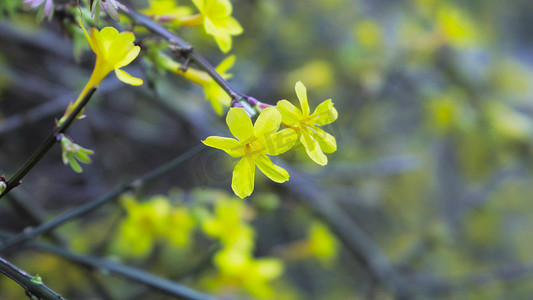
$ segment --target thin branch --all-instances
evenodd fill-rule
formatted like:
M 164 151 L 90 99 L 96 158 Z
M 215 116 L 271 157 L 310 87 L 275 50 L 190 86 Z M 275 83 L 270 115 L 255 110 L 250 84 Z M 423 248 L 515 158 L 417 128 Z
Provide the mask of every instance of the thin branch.
M 55 218 L 50 221 L 38 226 L 31 230 L 25 231 L 17 235 L 3 243 L 0 248 L 0 252 L 8 248 L 25 242 L 41 234 L 48 232 L 65 223 L 75 218 L 83 216 L 97 209 L 103 205 L 112 201 L 125 192 L 138 188 L 145 184 L 154 180 L 174 169 L 207 148 L 203 145 L 198 145 L 180 156 L 139 178 L 119 187 L 100 197 L 66 213 Z
M 124 265 L 93 257 L 76 254 L 62 248 L 44 244 L 30 243 L 30 246 L 55 254 L 75 263 L 99 270 L 102 270 L 119 275 L 145 285 L 156 290 L 160 291 L 172 296 L 188 299 L 207 300 L 215 299 L 214 297 L 199 292 L 164 278 L 158 277 L 148 272 Z
M 292 175 L 290 181 L 285 183 L 286 187 L 291 191 L 301 197 L 314 213 L 323 220 L 351 253 L 367 270 L 371 274 L 373 278 L 389 291 L 398 299 L 411 299 L 413 295 L 412 288 L 399 275 L 384 253 L 358 224 L 332 201 L 326 201 L 323 192 L 313 180 L 304 174 L 299 173 L 285 166 L 283 167 Z
M 70 126 L 81 111 L 87 104 L 90 99 L 96 90 L 96 87 L 92 87 L 84 97 L 80 103 L 71 113 L 66 120 L 61 126 L 57 127 L 51 135 L 17 172 L 7 181 L 7 185 L 4 191 L 0 196 L 0 198 L 6 195 L 10 191 L 21 183 L 21 181 L 25 176 L 44 156 L 52 147 L 57 141 L 56 135 L 60 133 L 64 133 Z
M 148 17 L 141 14 L 130 8 L 129 7 L 129 12 L 124 12 L 128 17 L 147 28 L 149 30 L 166 39 L 176 47 L 179 53 L 185 60 L 189 60 L 197 65 L 201 69 L 207 73 L 234 101 L 238 101 L 250 115 L 255 116 L 257 113 L 248 102 L 248 96 L 239 92 L 230 85 L 216 70 L 207 60 L 193 50 L 193 47 L 179 37 Z
M 30 247 L 51 253 L 76 264 L 100 271 L 105 271 L 116 274 L 172 296 L 185 299 L 210 300 L 216 299 L 215 297 L 205 294 L 164 278 L 158 277 L 148 272 L 142 270 L 117 263 L 103 259 L 84 255 L 77 254 L 63 248 L 48 244 L 39 242 L 28 242 L 26 245 Z M 0 232 L 0 237 L 4 238 L 14 236 L 4 232 Z M 52 298 L 56 300 L 64 298 Z
M 27 296 L 31 299 L 38 298 L 36 299 L 51 300 L 66 300 L 61 295 L 47 287 L 39 278 L 31 276 L 26 272 L 20 269 L 8 261 L 0 257 L 0 272 L 10 278 L 18 284 L 25 289 Z

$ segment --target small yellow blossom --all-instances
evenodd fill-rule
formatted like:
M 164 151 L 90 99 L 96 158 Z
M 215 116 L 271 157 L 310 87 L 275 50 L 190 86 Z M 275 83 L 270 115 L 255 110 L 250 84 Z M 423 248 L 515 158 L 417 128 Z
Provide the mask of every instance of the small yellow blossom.
M 198 9 L 203 17 L 203 21 L 206 32 L 214 37 L 220 49 L 225 53 L 232 49 L 232 35 L 238 35 L 242 33 L 243 29 L 237 20 L 231 16 L 233 8 L 231 2 L 228 0 L 192 0 L 195 5 Z
M 136 86 L 142 85 L 142 79 L 133 77 L 127 73 L 120 69 L 129 64 L 137 57 L 140 51 L 140 47 L 133 44 L 135 37 L 132 32 L 125 32 L 119 33 L 114 27 L 106 27 L 99 31 L 95 28 L 91 28 L 90 36 L 82 25 L 82 27 L 86 38 L 91 48 L 96 55 L 96 61 L 94 69 L 88 84 L 90 87 L 99 85 L 100 83 L 111 71 L 115 71 L 117 78 L 125 83 Z
M 133 44 L 135 37 L 132 32 L 125 32 L 119 33 L 114 27 L 106 27 L 99 31 L 95 28 L 92 28 L 89 36 L 80 19 L 79 23 L 91 48 L 96 55 L 96 63 L 90 78 L 86 85 L 72 106 L 71 104 L 65 114 L 58 123 L 64 122 L 69 113 L 74 110 L 91 88 L 98 86 L 101 82 L 111 71 L 115 71 L 116 76 L 123 82 L 131 85 L 138 86 L 143 84 L 143 80 L 132 76 L 124 71 L 120 69 L 133 61 L 138 55 L 140 51 L 140 47 Z
M 177 26 L 181 25 L 181 19 L 189 16 L 192 12 L 191 8 L 177 5 L 177 0 L 149 0 L 149 7 L 139 11 L 142 13 L 152 17 L 156 20 L 162 22 L 171 22 L 171 24 Z
M 214 80 L 208 73 L 194 68 L 187 68 L 187 70 L 183 70 L 179 67 L 183 66 L 163 53 L 159 53 L 159 60 L 162 66 L 169 70 L 178 74 L 190 81 L 201 86 L 204 90 L 205 97 L 211 104 L 217 114 L 222 115 L 224 107 L 229 107 L 231 102 L 231 98 Z M 216 68 L 216 70 L 223 79 L 229 79 L 233 76 L 228 71 L 233 65 L 235 61 L 235 56 L 231 55 L 222 61 Z
M 147 254 L 152 248 L 155 240 L 169 240 L 172 245 L 179 247 L 183 247 L 189 244 L 191 234 L 194 229 L 195 223 L 193 218 L 188 210 L 186 206 L 171 206 L 168 199 L 163 196 L 154 196 L 141 204 L 133 196 L 124 196 L 122 202 L 128 214 L 127 218 L 121 223 L 121 233 L 120 242 L 127 250 L 129 254 L 143 255 Z
M 293 146 L 297 136 L 292 129 L 285 129 L 278 132 L 282 117 L 275 107 L 268 107 L 261 112 L 253 127 L 250 118 L 243 108 L 231 108 L 227 115 L 226 122 L 231 132 L 237 139 L 214 136 L 209 137 L 202 142 L 208 146 L 223 150 L 231 156 L 241 159 L 234 169 L 232 181 L 232 188 L 235 194 L 241 198 L 251 195 L 254 188 L 255 166 L 257 166 L 267 177 L 276 182 L 281 183 L 289 180 L 289 175 L 286 170 L 274 164 L 267 155 L 278 155 L 287 151 Z
M 336 151 L 336 142 L 335 137 L 316 126 L 321 126 L 329 124 L 333 122 L 337 119 L 338 115 L 337 110 L 333 107 L 333 103 L 330 98 L 320 104 L 311 115 L 307 98 L 306 89 L 302 82 L 297 82 L 295 88 L 301 106 L 301 110 L 297 108 L 287 100 L 282 100 L 277 103 L 276 107 L 282 115 L 284 125 L 297 131 L 300 135 L 300 141 L 304 146 L 308 155 L 312 160 L 321 165 L 326 165 L 328 160 L 324 153 L 331 153 Z
M 275 294 L 269 283 L 271 281 L 282 275 L 284 268 L 283 264 L 279 259 L 271 258 L 265 258 L 257 259 L 253 257 L 249 251 L 233 247 L 234 248 L 227 248 L 217 253 L 214 258 L 214 262 L 220 273 L 220 280 L 228 284 L 237 285 L 247 290 L 253 297 L 264 299 L 273 299 Z
M 246 214 L 246 206 L 241 199 L 227 197 L 229 198 L 221 199 L 215 203 L 215 208 L 214 215 L 205 218 L 202 223 L 202 228 L 206 234 L 214 238 L 218 238 L 225 247 L 238 247 L 242 249 L 252 249 L 254 242 L 254 230 L 245 222 Z
M 309 247 L 310 253 L 318 258 L 323 264 L 327 265 L 331 265 L 338 253 L 338 243 L 334 236 L 326 226 L 320 222 L 314 221 L 311 226 L 309 230 Z

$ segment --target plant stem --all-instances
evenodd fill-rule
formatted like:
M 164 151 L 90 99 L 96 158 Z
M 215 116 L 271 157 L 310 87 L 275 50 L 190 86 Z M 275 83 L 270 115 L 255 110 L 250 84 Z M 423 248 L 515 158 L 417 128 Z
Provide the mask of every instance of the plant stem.
M 132 190 L 154 180 L 179 166 L 187 161 L 207 148 L 203 144 L 195 147 L 167 163 L 139 178 L 119 187 L 100 197 L 92 201 L 86 203 L 70 211 L 36 227 L 32 230 L 24 231 L 3 243 L 0 248 L 0 252 L 5 249 L 25 242 L 43 233 L 48 232 L 65 223 L 75 218 L 82 216 L 91 212 L 103 205 L 115 199 L 123 193 L 127 191 Z
M 0 194 L 0 198 L 6 195 L 11 190 L 21 184 L 21 181 L 25 176 L 44 156 L 52 147 L 57 141 L 56 136 L 60 133 L 64 133 L 70 126 L 81 111 L 87 104 L 90 99 L 96 90 L 96 87 L 91 87 L 88 91 L 83 97 L 79 104 L 72 112 L 65 121 L 64 123 L 57 127 L 49 137 L 28 160 L 7 182 L 7 186 L 6 187 L 2 194 Z
M 54 254 L 71 262 L 97 270 L 110 272 L 132 280 L 169 295 L 185 299 L 208 300 L 212 300 L 216 297 L 204 294 L 164 278 L 158 277 L 145 271 L 103 259 L 74 253 L 66 249 L 45 243 L 37 242 L 30 242 L 25 245 L 30 247 Z M 0 238 L 9 238 L 14 236 L 5 232 L 0 232 Z M 53 298 L 55 300 L 64 298 Z
M 231 97 L 233 101 L 237 101 L 241 103 L 250 116 L 253 117 L 257 115 L 257 113 L 247 101 L 248 97 L 234 89 L 216 70 L 207 60 L 193 50 L 193 47 L 179 37 L 148 17 L 141 14 L 130 8 L 129 7 L 129 12 L 124 12 L 124 14 L 153 32 L 163 37 L 178 47 L 180 55 L 185 59 L 195 63 L 199 68 L 208 73 L 211 78 Z
M 31 299 L 38 298 L 36 299 L 51 300 L 66 300 L 62 296 L 49 288 L 41 282 L 41 280 L 30 275 L 26 272 L 20 269 L 8 261 L 0 257 L 0 272 L 10 278 L 24 288 L 27 296 Z

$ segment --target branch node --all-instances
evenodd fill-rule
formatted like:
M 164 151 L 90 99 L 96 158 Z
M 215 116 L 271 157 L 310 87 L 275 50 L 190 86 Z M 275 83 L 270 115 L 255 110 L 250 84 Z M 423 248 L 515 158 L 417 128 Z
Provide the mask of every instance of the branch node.
M 190 53 L 193 51 L 193 47 L 189 45 L 185 46 L 180 45 L 176 42 L 171 40 L 168 47 L 171 52 L 172 52 L 179 57 L 181 57 L 188 58 Z
M 187 56 L 187 58 L 185 62 L 183 63 L 185 64 L 180 65 L 178 69 L 182 72 L 185 73 L 188 69 L 190 65 L 191 61 L 191 60 L 190 56 Z

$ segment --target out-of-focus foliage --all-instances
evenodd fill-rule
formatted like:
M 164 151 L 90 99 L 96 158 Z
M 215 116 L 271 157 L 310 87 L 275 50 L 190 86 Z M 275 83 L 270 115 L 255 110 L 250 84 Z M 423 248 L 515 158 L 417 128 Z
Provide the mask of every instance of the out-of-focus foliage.
M 290 179 L 300 191 L 320 189 L 322 201 L 339 206 L 384 252 L 391 263 L 421 299 L 528 299 L 533 293 L 533 253 L 531 249 L 533 218 L 532 185 L 533 115 L 532 92 L 533 6 L 527 1 L 467 1 L 463 0 L 345 1 L 336 0 L 274 1 L 233 1 L 233 15 L 245 29 L 241 35 L 231 37 L 232 51 L 236 56 L 231 83 L 240 90 L 274 106 L 279 99 L 294 99 L 294 82 L 302 80 L 313 99 L 331 99 L 339 113 L 338 122 L 323 127 L 337 139 L 337 152 L 328 155 L 328 168 L 320 168 L 310 161 L 302 145 L 273 162 L 302 173 Z M 112 206 L 60 230 L 70 241 L 71 250 L 139 265 L 150 271 L 220 297 L 288 299 L 367 299 L 368 294 L 387 299 L 394 298 L 374 280 L 330 228 L 309 211 L 307 195 L 270 182 L 265 176 L 257 175 L 254 194 L 245 202 L 213 189 L 230 187 L 233 165 L 224 154 L 210 152 L 155 184 L 121 200 L 121 214 Z M 180 77 L 152 71 L 158 66 L 149 52 L 141 53 L 147 86 L 155 86 L 156 92 L 113 87 L 100 94 L 89 110 L 85 125 L 73 128 L 77 142 L 96 151 L 92 164 L 75 177 L 52 157 L 24 181 L 36 183 L 19 187 L 21 197 L 43 204 L 52 215 L 71 208 L 182 153 L 215 130 L 222 135 L 228 130 L 203 96 L 201 87 L 186 84 Z M 0 63 L 0 159 L 0 173 L 13 170 L 30 155 L 68 101 L 44 117 L 6 131 L 13 117 L 55 100 L 62 94 L 80 90 L 90 74 L 91 56 L 83 54 L 79 58 L 85 70 L 76 67 L 72 53 L 86 43 L 78 32 L 73 49 L 62 39 L 57 24 L 37 25 L 34 13 L 23 12 L 15 0 L 0 1 Z M 28 271 L 42 276 L 45 283 L 72 298 L 97 294 L 82 271 L 50 255 L 24 251 L 12 260 Z M 213 41 L 197 34 L 200 30 L 182 26 L 176 31 L 214 64 L 225 59 Z M 118 299 L 165 297 L 122 280 L 98 274 Z M 19 232 L 29 224 L 1 205 L 0 227 Z M 1 299 L 19 299 L 20 288 L 2 277 L 0 289 Z M 160 42 L 144 38 L 148 31 L 137 31 L 141 48 Z M 157 9 L 146 1 L 123 1 L 132 7 Z M 74 25 L 67 23 L 63 28 L 72 34 Z M 125 29 L 138 29 L 122 19 Z M 177 185 L 183 192 L 167 191 Z M 182 0 L 176 4 L 193 6 Z

